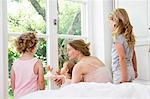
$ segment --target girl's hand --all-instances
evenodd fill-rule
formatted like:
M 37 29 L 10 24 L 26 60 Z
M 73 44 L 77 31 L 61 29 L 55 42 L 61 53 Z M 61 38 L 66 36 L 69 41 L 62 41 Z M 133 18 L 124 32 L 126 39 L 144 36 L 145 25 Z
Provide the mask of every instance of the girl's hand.
M 49 65 L 46 66 L 46 71 L 52 71 L 53 69 L 53 67 Z
M 135 74 L 135 80 L 138 76 L 138 73 L 136 71 Z
M 58 75 L 52 78 L 52 79 L 55 83 L 57 86 L 58 86 L 62 85 L 65 81 L 65 77 L 62 75 Z
M 62 71 L 58 68 L 56 71 L 56 74 L 59 75 L 60 75 L 60 71 Z

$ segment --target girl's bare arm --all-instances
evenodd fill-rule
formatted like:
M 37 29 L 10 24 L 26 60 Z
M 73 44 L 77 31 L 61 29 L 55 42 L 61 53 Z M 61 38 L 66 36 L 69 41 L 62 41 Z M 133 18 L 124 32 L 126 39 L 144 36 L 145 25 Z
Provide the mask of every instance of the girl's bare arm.
M 125 58 L 126 60 L 125 53 L 125 52 L 122 44 L 118 43 L 117 44 L 116 42 L 115 47 L 119 56 L 119 61 L 121 68 L 121 75 L 122 79 L 121 82 L 127 82 L 128 81 L 127 74 L 127 67 L 126 62 Z

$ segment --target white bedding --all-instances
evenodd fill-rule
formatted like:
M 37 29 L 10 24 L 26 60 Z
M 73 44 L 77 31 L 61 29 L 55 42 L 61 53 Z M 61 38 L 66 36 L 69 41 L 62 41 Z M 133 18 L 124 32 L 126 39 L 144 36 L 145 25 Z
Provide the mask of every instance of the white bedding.
M 126 83 L 120 84 L 104 83 L 106 84 L 100 83 L 87 83 L 83 82 L 85 83 L 73 84 L 69 85 L 62 88 L 58 90 L 52 90 L 38 91 L 25 96 L 20 99 L 80 99 L 78 98 L 87 99 L 121 99 L 150 99 L 150 85 L 146 85 L 135 83 Z

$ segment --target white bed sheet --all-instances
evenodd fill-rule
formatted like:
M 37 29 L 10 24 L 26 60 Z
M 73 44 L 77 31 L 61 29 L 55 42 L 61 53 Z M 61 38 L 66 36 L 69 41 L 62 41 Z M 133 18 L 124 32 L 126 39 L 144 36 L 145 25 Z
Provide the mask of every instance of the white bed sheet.
M 27 95 L 21 98 L 22 99 L 90 99 L 88 98 L 93 99 L 150 99 L 150 85 L 147 85 L 135 83 L 125 83 L 121 84 L 103 83 L 87 83 L 83 82 L 81 83 L 68 85 L 58 90 L 50 90 L 38 91 Z

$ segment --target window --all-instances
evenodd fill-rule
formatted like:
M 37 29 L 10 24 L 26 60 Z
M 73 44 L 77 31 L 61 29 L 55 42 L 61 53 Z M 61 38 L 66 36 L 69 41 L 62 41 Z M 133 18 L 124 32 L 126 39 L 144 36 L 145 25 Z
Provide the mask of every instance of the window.
M 67 60 L 66 49 L 66 42 L 70 39 L 83 39 L 88 40 L 89 36 L 88 37 L 88 32 L 87 25 L 88 27 L 87 6 L 87 2 L 82 0 L 8 0 L 7 3 L 8 25 L 8 60 L 9 86 L 8 90 L 10 99 L 13 98 L 12 90 L 10 84 L 10 72 L 11 66 L 14 60 L 19 57 L 19 54 L 13 46 L 14 46 L 14 40 L 22 33 L 28 31 L 36 31 L 39 39 L 38 48 L 35 56 L 43 61 L 44 67 L 48 64 L 52 66 L 57 66 L 61 67 L 64 61 Z
M 87 11 L 86 6 L 87 6 L 86 2 L 74 0 L 58 0 L 57 7 L 58 24 L 57 32 L 58 36 L 58 53 L 59 63 L 59 67 L 61 67 L 65 59 L 66 60 L 67 60 L 66 49 L 66 45 L 68 40 L 73 39 L 88 39 L 88 34 L 86 22 L 87 16 L 86 18 Z

